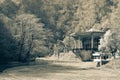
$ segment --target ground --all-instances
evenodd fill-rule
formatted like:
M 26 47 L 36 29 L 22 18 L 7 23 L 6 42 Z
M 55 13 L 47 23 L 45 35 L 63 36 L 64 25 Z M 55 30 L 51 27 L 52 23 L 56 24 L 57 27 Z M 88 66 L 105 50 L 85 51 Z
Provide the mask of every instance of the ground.
M 113 70 L 101 67 L 100 69 L 100 67 L 98 68 L 96 67 L 96 63 L 92 62 L 88 62 L 72 61 L 65 61 L 51 60 L 39 59 L 34 63 L 30 63 L 26 65 L 22 66 L 14 67 L 6 69 L 0 74 L 0 80 L 120 80 L 120 76 L 119 76 L 120 74 L 118 70 Z

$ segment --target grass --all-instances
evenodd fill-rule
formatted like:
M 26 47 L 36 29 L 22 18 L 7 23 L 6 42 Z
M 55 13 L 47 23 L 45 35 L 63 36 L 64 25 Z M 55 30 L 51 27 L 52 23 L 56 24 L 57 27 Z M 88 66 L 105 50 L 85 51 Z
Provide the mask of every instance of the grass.
M 38 60 L 34 63 L 29 63 L 28 65 L 24 65 L 12 67 L 5 70 L 0 74 L 0 80 L 119 80 L 120 77 L 119 77 L 117 73 L 113 72 L 112 72 L 98 68 L 94 67 L 94 63 L 90 62 L 73 62 L 69 61 L 62 63 L 64 62 L 59 61 L 49 60 L 44 60 L 40 59 Z

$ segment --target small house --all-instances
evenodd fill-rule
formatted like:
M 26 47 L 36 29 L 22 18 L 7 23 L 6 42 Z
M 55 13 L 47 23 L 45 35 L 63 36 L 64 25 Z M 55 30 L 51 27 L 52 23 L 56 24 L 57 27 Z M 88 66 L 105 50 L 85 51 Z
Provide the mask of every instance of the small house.
M 81 45 L 80 44 L 76 43 L 74 44 L 76 45 L 80 45 L 79 47 L 77 46 L 75 46 L 75 48 L 73 49 L 73 53 L 74 52 L 80 55 L 83 59 L 84 60 L 91 60 L 92 57 L 91 56 L 93 52 L 98 51 L 98 46 L 100 43 L 99 44 L 100 39 L 103 35 L 105 32 L 101 31 L 87 31 L 89 32 L 85 32 L 75 33 L 71 35 L 77 42 L 77 40 L 81 41 Z

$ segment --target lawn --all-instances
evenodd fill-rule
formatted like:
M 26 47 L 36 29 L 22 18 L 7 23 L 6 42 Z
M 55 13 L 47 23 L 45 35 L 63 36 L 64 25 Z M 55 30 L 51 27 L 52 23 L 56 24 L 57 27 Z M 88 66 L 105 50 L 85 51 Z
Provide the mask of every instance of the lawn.
M 120 80 L 119 73 L 114 70 L 109 69 L 101 67 L 102 68 L 98 68 L 95 66 L 96 64 L 92 62 L 86 62 L 70 61 L 63 61 L 51 60 L 39 59 L 37 60 L 35 61 L 37 62 L 33 62 L 25 65 L 13 67 L 6 69 L 0 74 L 0 80 Z

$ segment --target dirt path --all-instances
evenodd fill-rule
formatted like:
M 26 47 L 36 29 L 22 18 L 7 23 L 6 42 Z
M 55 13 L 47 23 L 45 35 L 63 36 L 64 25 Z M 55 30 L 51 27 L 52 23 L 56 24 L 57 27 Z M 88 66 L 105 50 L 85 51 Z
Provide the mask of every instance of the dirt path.
M 53 61 L 43 61 L 39 60 L 41 61 L 37 61 L 34 65 L 22 66 L 7 69 L 2 73 L 0 75 L 0 80 L 120 80 L 119 74 L 114 71 L 109 70 L 105 69 L 95 68 L 95 64 L 91 62 L 80 62 L 82 63 L 76 62 L 69 62 Z

